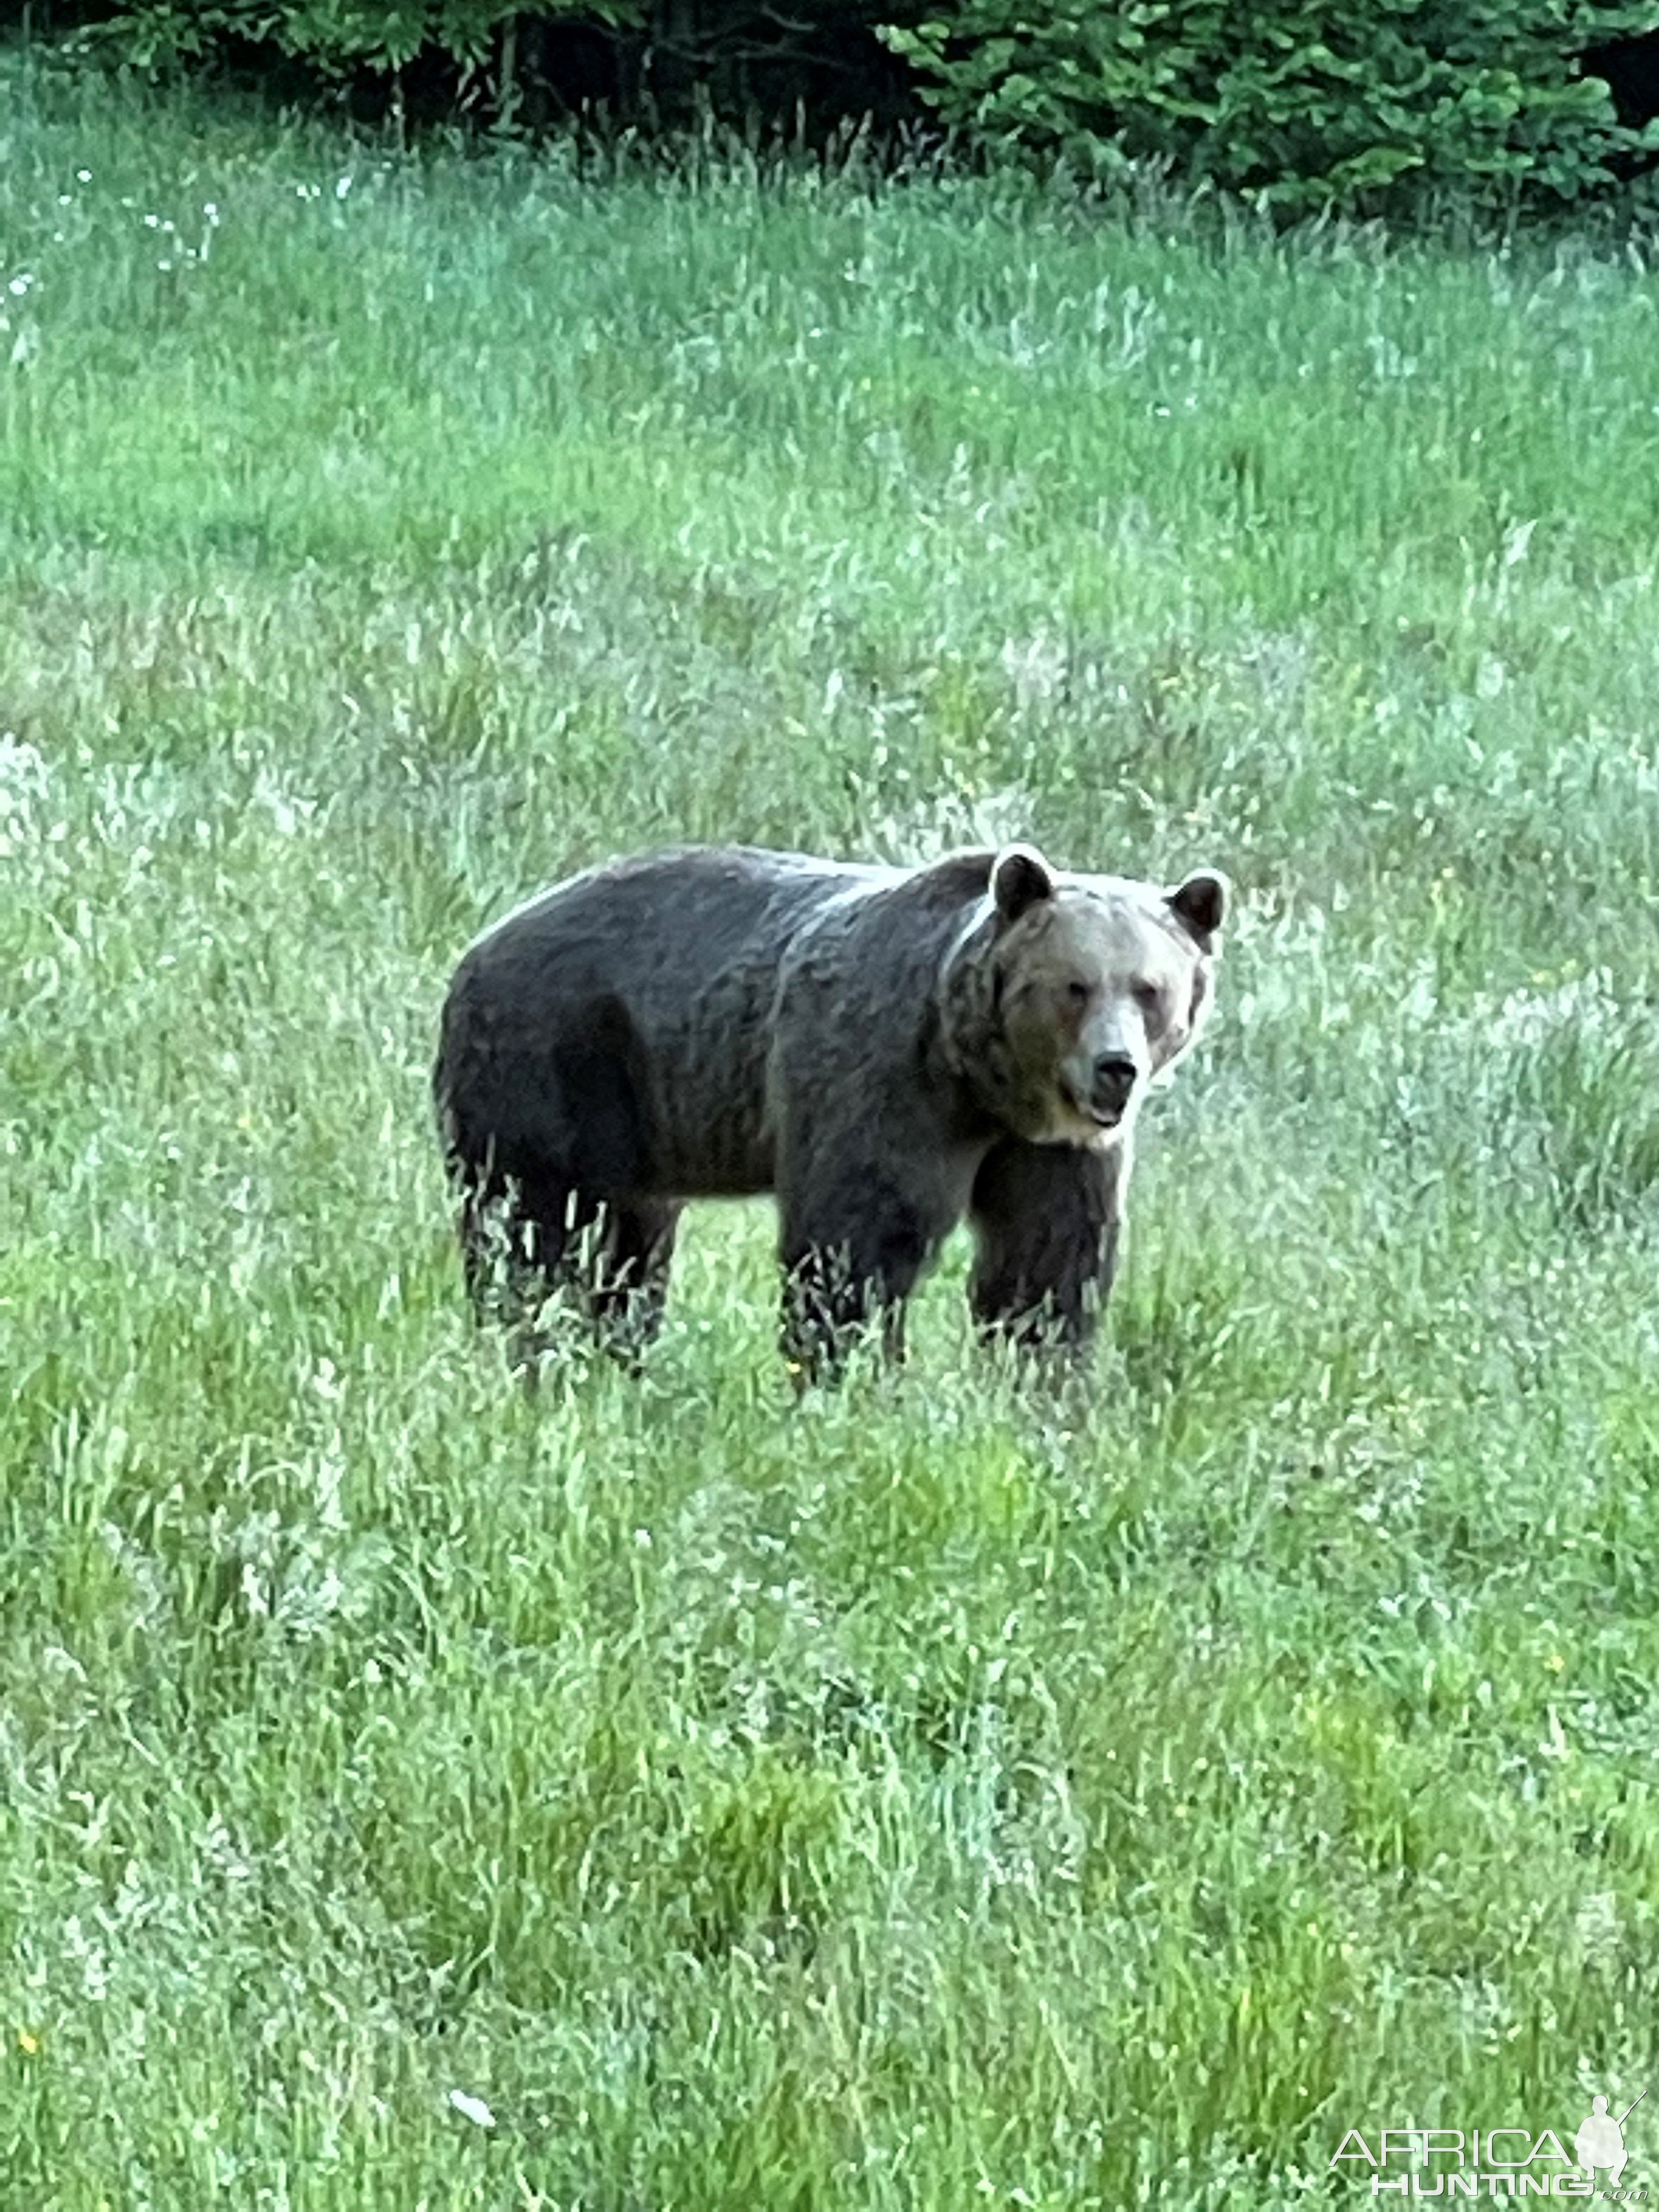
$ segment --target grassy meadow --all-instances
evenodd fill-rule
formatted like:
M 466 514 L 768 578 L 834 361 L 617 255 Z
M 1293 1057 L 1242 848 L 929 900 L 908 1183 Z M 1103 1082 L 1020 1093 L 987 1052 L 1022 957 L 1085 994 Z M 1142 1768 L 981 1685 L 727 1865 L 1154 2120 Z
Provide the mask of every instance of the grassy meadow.
M 1659 252 L 1563 240 L 1436 247 L 1334 230 L 1282 239 L 1152 204 L 1109 219 L 990 184 L 819 174 L 726 159 L 674 178 L 563 155 L 405 157 L 312 129 L 40 87 L 8 64 L 0 102 L 0 2207 L 68 2212 L 578 2212 L 1265 2206 L 1369 2200 L 1369 2169 L 1328 2164 L 1350 2127 L 1577 2128 L 1599 2092 L 1620 2112 L 1659 2071 Z M 1088 1391 L 1044 1398 L 974 1354 L 957 1247 L 915 1310 L 911 1364 L 795 1408 L 776 1352 L 768 1210 L 694 1212 L 665 1334 L 641 1382 L 578 1360 L 527 1396 L 465 1316 L 426 1085 L 443 985 L 473 932 L 537 885 L 606 852 L 692 837 L 906 859 L 1011 833 L 1073 865 L 1162 876 L 1216 862 L 1240 887 L 1216 1026 L 1146 1123 L 1127 1267 Z M 1628 2180 L 1659 2179 L 1659 2107 L 1632 2118 Z

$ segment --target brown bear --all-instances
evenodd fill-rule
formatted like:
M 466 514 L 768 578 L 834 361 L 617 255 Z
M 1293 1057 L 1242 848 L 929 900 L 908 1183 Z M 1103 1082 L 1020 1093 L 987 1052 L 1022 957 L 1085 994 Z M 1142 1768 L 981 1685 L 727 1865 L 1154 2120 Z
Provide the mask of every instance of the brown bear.
M 471 1291 L 482 1311 L 500 1283 L 517 1309 L 553 1290 L 572 1294 L 611 1347 L 635 1357 L 659 1325 L 678 1222 L 687 1199 L 775 1193 L 781 1221 L 785 1354 L 802 1381 L 833 1372 L 851 1329 L 878 1311 L 889 1349 L 901 1353 L 903 1300 L 964 1213 L 978 1243 L 970 1297 L 981 1332 L 1034 1346 L 1087 1346 L 1115 1270 L 1133 1127 L 1149 1080 L 1188 1049 L 1208 1006 L 1229 887 L 1217 871 L 1194 872 L 1172 890 L 1111 877 L 1060 874 L 1033 848 L 1013 844 L 909 869 L 850 865 L 749 848 L 672 849 L 601 865 L 550 890 L 485 933 L 461 959 L 447 1000 L 434 1083 L 447 1158 L 462 1199 L 462 1243 Z

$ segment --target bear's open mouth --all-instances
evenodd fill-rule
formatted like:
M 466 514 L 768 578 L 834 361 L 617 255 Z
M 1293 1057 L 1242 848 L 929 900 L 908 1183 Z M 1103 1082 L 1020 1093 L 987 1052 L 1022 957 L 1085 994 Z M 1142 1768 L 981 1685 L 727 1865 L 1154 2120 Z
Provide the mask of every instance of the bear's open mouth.
M 1127 1101 L 1116 1104 L 1079 1097 L 1068 1088 L 1064 1094 L 1067 1106 L 1079 1121 L 1090 1124 L 1103 1133 L 1110 1133 L 1121 1127 L 1127 1109 Z

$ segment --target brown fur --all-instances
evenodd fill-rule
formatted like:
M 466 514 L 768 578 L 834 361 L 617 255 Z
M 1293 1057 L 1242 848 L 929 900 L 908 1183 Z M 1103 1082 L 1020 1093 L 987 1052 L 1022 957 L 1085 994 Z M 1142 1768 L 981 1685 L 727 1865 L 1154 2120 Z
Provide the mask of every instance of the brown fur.
M 804 1376 L 831 1368 L 850 1328 L 878 1310 L 898 1351 L 903 1301 L 953 1225 L 969 1214 L 979 1244 L 972 1304 L 987 1332 L 1085 1346 L 1115 1265 L 1133 1121 L 1147 1078 L 1185 1052 L 1206 1003 L 1226 887 L 1209 872 L 1170 893 L 1115 878 L 1056 876 L 1040 855 L 1020 848 L 957 854 L 916 871 L 855 866 L 749 848 L 684 848 L 612 862 L 550 890 L 486 933 L 463 957 L 447 995 L 434 1083 L 447 1159 L 460 1191 L 468 1280 L 482 1308 L 499 1276 L 514 1308 L 551 1289 L 573 1294 L 611 1344 L 635 1355 L 659 1323 L 681 1204 L 693 1198 L 775 1192 L 780 1211 L 786 1352 Z

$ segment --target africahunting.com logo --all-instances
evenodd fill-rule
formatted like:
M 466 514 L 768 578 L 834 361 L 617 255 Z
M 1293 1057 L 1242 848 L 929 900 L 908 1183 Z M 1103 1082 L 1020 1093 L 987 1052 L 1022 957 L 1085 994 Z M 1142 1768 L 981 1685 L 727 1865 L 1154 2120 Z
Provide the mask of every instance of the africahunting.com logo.
M 1649 2092 L 1644 2091 L 1619 2118 L 1610 2114 L 1607 2097 L 1597 2094 L 1567 2149 L 1555 2130 L 1516 2127 L 1468 2130 L 1390 2127 L 1365 2131 L 1352 2127 L 1329 2163 L 1368 2187 L 1370 2194 L 1443 2198 L 1516 2197 L 1601 2198 L 1626 2203 L 1646 2203 L 1650 2193 L 1626 2179 L 1629 2156 L 1623 2125 Z

